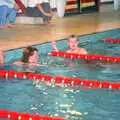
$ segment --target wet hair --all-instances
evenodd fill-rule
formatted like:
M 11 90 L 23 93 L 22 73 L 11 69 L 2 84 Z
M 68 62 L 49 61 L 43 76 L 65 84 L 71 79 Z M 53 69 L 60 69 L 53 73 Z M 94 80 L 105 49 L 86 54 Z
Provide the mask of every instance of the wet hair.
M 30 55 L 31 57 L 34 53 L 34 51 L 38 51 L 38 49 L 33 47 L 32 48 L 30 51 L 29 57 Z
M 75 35 L 71 35 L 70 34 L 69 39 L 73 38 L 77 38 L 76 39 L 78 42 L 78 37 Z
M 72 35 L 69 36 L 69 38 L 76 38 L 76 36 L 72 34 Z
M 34 51 L 38 51 L 37 48 L 31 47 L 33 46 L 28 46 L 28 48 L 27 46 L 23 52 L 23 55 L 21 61 L 25 63 L 28 63 L 29 59 L 29 57 L 33 55 Z
M 73 34 L 69 36 L 69 40 L 71 38 L 76 38 L 78 42 L 78 39 L 76 35 Z

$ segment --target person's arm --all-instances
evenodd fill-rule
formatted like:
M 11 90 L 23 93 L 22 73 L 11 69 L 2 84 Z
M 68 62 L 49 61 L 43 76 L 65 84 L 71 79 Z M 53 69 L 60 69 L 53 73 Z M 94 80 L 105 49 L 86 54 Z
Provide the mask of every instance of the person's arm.
M 14 4 L 14 9 L 18 11 L 20 9 L 16 2 L 12 3 Z
M 58 49 L 55 41 L 52 41 L 52 45 L 53 51 L 60 51 Z
M 1 50 L 0 53 L 0 64 L 4 64 L 4 54 Z
M 52 17 L 51 16 L 53 15 L 50 13 L 45 12 L 42 6 L 40 5 L 42 4 L 37 4 L 36 6 L 39 10 L 40 11 L 46 16 Z
M 20 61 L 16 61 L 12 64 L 16 66 L 21 66 L 25 64 L 24 62 Z
M 53 17 L 54 11 L 53 13 L 51 6 L 50 8 L 50 13 Z
M 70 53 L 71 53 L 71 49 L 70 49 L 65 52 Z
M 82 48 L 80 48 L 80 50 L 79 54 L 82 54 L 87 55 L 88 53 L 86 49 Z

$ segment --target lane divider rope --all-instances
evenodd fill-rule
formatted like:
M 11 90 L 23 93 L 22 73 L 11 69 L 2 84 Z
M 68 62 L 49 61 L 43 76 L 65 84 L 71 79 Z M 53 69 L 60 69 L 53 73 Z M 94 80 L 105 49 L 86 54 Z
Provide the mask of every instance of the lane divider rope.
M 57 52 L 58 51 L 54 51 L 48 54 L 51 56 L 56 57 L 60 57 L 69 59 L 73 60 L 77 59 L 81 60 L 94 61 L 95 60 L 96 61 L 100 61 L 110 63 L 120 63 L 120 57 L 107 56 L 103 55 L 91 54 L 85 55 L 81 54 L 69 53 L 61 51 Z
M 22 113 L 16 112 L 5 110 L 0 110 L 0 118 L 3 118 L 13 120 L 65 120 L 62 118 L 57 118 L 45 116 L 36 115 L 32 115 L 27 113 Z
M 120 44 L 120 39 L 117 39 L 109 38 L 104 40 L 105 43 L 114 44 Z
M 57 86 L 81 86 L 90 88 L 101 89 L 116 90 L 120 90 L 120 82 L 112 82 L 104 81 L 104 82 L 97 80 L 85 80 L 78 78 L 72 78 L 57 76 L 46 75 L 42 74 L 30 73 L 20 72 L 12 71 L 4 70 L 0 70 L 0 78 L 3 79 L 3 78 L 6 79 L 16 79 L 14 78 L 21 79 L 25 79 L 33 81 L 42 82 L 55 84 Z

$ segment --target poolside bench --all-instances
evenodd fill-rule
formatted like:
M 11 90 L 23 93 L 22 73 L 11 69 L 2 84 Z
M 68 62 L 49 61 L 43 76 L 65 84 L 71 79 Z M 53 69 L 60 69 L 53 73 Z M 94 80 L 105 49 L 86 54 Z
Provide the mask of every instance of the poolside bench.
M 42 17 L 27 17 L 29 16 L 25 15 L 25 11 L 26 7 L 24 1 L 20 0 L 15 0 L 15 1 L 19 7 L 21 12 L 17 14 L 16 21 L 16 23 L 21 24 L 42 24 L 43 22 L 43 21 Z
M 23 16 L 17 16 L 16 21 L 17 24 L 43 24 L 43 20 L 42 17 L 31 17 L 25 16 L 21 15 Z

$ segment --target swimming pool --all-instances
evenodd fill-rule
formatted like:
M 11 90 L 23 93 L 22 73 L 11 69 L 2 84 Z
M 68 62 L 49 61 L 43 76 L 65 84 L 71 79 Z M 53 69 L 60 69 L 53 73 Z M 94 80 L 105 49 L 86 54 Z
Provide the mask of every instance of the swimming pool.
M 117 120 L 119 119 L 120 103 L 120 96 L 119 91 L 114 91 L 95 89 L 84 88 L 74 87 L 71 88 L 63 87 L 62 88 L 53 86 L 50 87 L 42 83 L 37 84 L 27 80 L 14 80 L 0 80 L 0 109 L 7 109 L 15 111 L 32 113 L 34 114 L 36 113 L 46 115 L 55 116 L 59 116 L 73 120 L 103 120 L 101 119 Z M 96 79 L 102 81 L 106 81 L 119 82 L 120 78 L 120 69 L 118 65 L 116 66 L 111 65 L 106 67 L 101 66 L 97 66 L 93 64 L 87 65 L 79 61 L 71 61 L 60 58 L 54 58 L 47 55 L 51 50 L 50 43 L 39 45 L 35 45 L 39 49 L 40 57 L 40 63 L 45 66 L 40 67 L 36 67 L 32 68 L 11 66 L 9 64 L 21 57 L 21 49 L 13 50 L 6 52 L 6 61 L 7 65 L 0 67 L 8 70 L 12 69 L 18 71 L 34 71 L 37 73 L 49 74 L 55 76 L 59 75 L 69 77 L 73 77 L 92 80 Z M 113 30 L 95 34 L 83 36 L 80 37 L 80 46 L 85 48 L 91 53 L 96 53 L 115 56 L 119 56 L 120 49 L 118 45 L 110 45 L 103 43 L 103 39 L 110 37 L 115 38 L 120 38 L 119 31 L 120 33 L 120 29 L 116 29 L 118 30 Z M 68 48 L 67 44 L 63 46 L 63 41 L 66 42 L 66 40 L 58 41 L 58 46 L 61 50 L 65 50 Z M 68 63 L 73 63 L 70 67 Z

